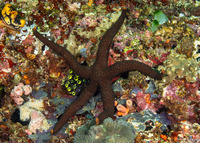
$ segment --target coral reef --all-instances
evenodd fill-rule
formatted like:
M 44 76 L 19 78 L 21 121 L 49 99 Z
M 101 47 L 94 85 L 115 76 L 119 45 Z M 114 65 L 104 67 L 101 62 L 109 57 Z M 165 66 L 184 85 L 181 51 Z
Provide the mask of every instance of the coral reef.
M 81 93 L 79 97 L 75 99 L 65 111 L 58 122 L 56 124 L 53 130 L 52 129 L 52 134 L 56 134 L 69 119 L 72 116 L 96 93 L 97 89 L 99 89 L 101 93 L 102 98 L 104 107 L 104 111 L 96 119 L 96 124 L 102 123 L 103 120 L 108 117 L 112 117 L 114 113 L 114 100 L 112 88 L 111 84 L 113 78 L 121 74 L 131 71 L 138 71 L 145 75 L 158 80 L 162 80 L 163 74 L 153 69 L 149 66 L 141 62 L 134 60 L 129 60 L 117 62 L 110 66 L 108 66 L 108 59 L 110 46 L 114 37 L 122 25 L 124 21 L 127 16 L 127 10 L 122 10 L 120 17 L 118 19 L 103 36 L 98 48 L 96 61 L 94 63 L 91 67 L 80 65 L 76 60 L 70 52 L 62 47 L 44 37 L 38 32 L 35 27 L 33 30 L 34 35 L 39 39 L 46 45 L 63 57 L 64 57 L 71 69 L 81 77 L 85 79 L 89 80 L 89 84 L 86 87 Z
M 79 142 L 87 140 L 91 142 L 99 141 L 108 142 L 133 142 L 137 143 L 164 142 L 200 142 L 200 106 L 199 102 L 200 96 L 199 72 L 200 46 L 200 14 L 199 10 L 200 2 L 196 0 L 178 0 L 174 1 L 166 0 L 134 0 L 48 0 L 44 1 L 38 0 L 1 0 L 0 5 L 0 142 L 25 142 L 29 143 L 48 142 Z M 108 58 L 107 62 L 109 67 L 118 62 L 130 60 L 135 60 L 165 73 L 164 79 L 157 81 L 136 71 L 121 74 L 112 79 L 113 101 L 112 105 L 114 114 L 113 119 L 105 119 L 105 123 L 96 126 L 94 121 L 104 109 L 99 88 L 90 100 L 71 117 L 59 133 L 52 135 L 51 131 L 67 107 L 75 100 L 80 97 L 80 93 L 91 82 L 78 77 L 75 70 L 71 71 L 70 67 L 64 58 L 60 56 L 34 36 L 33 28 L 37 27 L 37 31 L 49 40 L 67 49 L 78 63 L 83 66 L 92 67 L 97 57 L 96 54 L 104 34 L 116 21 L 124 8 L 128 10 L 128 16 L 109 46 Z

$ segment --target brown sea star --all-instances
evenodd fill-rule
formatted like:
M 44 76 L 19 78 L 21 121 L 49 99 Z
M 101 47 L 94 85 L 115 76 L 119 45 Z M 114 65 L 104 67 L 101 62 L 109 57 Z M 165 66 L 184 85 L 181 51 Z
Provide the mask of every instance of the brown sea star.
M 118 19 L 107 32 L 103 36 L 98 48 L 96 60 L 94 64 L 90 67 L 86 66 L 82 66 L 69 51 L 65 48 L 58 45 L 44 37 L 40 33 L 39 34 L 35 28 L 33 31 L 34 35 L 46 45 L 52 49 L 58 54 L 64 57 L 72 70 L 78 75 L 83 78 L 89 80 L 89 83 L 79 96 L 69 105 L 59 120 L 56 124 L 51 134 L 56 134 L 63 126 L 77 111 L 83 107 L 90 98 L 94 95 L 99 87 L 101 94 L 103 102 L 103 111 L 96 120 L 96 122 L 102 123 L 103 120 L 108 117 L 112 117 L 114 114 L 114 96 L 112 88 L 112 79 L 118 75 L 130 71 L 138 71 L 147 76 L 160 80 L 163 75 L 143 63 L 137 61 L 129 60 L 117 62 L 112 65 L 108 67 L 108 62 L 109 50 L 113 39 L 123 23 L 125 18 L 127 17 L 126 10 L 123 10 L 120 17 Z

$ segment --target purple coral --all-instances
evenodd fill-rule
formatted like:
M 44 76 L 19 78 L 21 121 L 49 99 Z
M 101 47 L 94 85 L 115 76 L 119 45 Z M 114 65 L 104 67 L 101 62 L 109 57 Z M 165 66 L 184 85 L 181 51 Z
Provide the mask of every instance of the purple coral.
M 198 90 L 198 82 L 192 83 L 186 82 L 183 80 L 174 80 L 171 84 L 164 88 L 162 98 L 160 101 L 161 104 L 164 105 L 170 109 L 170 110 L 175 116 L 178 120 L 188 120 L 191 122 L 196 122 L 199 120 L 198 113 L 195 109 L 198 104 L 199 98 L 200 97 L 197 92 Z

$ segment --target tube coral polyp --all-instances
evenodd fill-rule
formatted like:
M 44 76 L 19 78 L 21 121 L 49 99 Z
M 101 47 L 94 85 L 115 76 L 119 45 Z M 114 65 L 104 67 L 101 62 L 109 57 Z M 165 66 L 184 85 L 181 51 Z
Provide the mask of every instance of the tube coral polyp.
M 115 102 L 115 105 L 118 111 L 117 114 L 119 116 L 123 116 L 128 115 L 128 114 L 131 108 L 132 109 L 133 108 L 133 104 L 131 100 L 127 100 L 126 103 L 126 108 L 124 105 L 120 104 L 117 105 L 117 102 Z
M 118 109 L 117 115 L 120 116 L 124 116 L 128 114 L 129 110 L 129 109 L 124 106 L 120 104 L 118 105 L 117 106 L 117 111 Z

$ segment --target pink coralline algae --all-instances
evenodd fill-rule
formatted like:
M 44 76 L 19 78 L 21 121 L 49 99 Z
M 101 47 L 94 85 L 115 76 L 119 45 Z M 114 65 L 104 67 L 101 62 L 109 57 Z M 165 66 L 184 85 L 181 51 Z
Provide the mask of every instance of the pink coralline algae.
M 55 39 L 58 39 L 61 34 L 62 30 L 61 32 L 61 28 L 55 28 L 57 29 L 52 29 L 52 34 Z
M 12 71 L 11 70 L 8 60 L 3 60 L 5 61 L 1 61 L 0 64 L 0 72 L 4 72 L 8 73 Z
M 30 54 L 33 49 L 32 47 L 28 47 L 25 49 L 25 53 L 29 54 L 29 52 Z
M 73 4 L 69 3 L 68 2 L 68 7 L 70 11 L 77 11 L 80 7 L 80 3 L 74 2 Z
M 116 48 L 120 51 L 123 52 L 123 51 L 126 47 L 130 45 L 130 42 L 134 40 L 135 39 L 128 34 L 124 34 L 122 35 L 117 35 L 115 39 L 114 37 L 114 48 Z
M 43 123 L 43 120 L 46 118 L 44 116 L 40 115 L 38 111 L 33 111 L 31 114 L 31 122 L 29 124 L 29 129 L 26 130 L 26 133 L 30 134 L 29 135 L 33 133 L 36 133 L 37 130 L 41 129 L 41 127 Z
M 28 37 L 23 40 L 22 43 L 23 44 L 27 46 L 29 46 L 33 45 L 33 43 L 35 40 L 35 38 L 30 35 L 28 35 Z
M 6 31 L 2 28 L 0 28 L 0 40 L 1 42 L 5 39 L 6 35 Z
M 198 79 L 197 81 L 193 83 L 187 82 L 185 82 L 181 80 L 174 80 L 172 83 L 165 88 L 164 87 L 163 97 L 164 99 L 168 99 L 175 102 L 175 101 L 180 102 L 185 102 L 189 100 L 190 101 L 195 101 L 200 99 L 200 96 L 197 91 L 198 91 L 199 86 L 198 81 L 199 83 Z
M 142 91 L 139 91 L 136 95 L 137 110 L 141 111 L 142 110 L 146 110 L 148 109 L 152 111 L 152 112 L 156 112 L 158 109 L 157 105 L 156 104 L 151 102 L 150 98 L 151 96 L 150 94 L 146 94 Z
M 24 95 L 29 95 L 32 91 L 32 87 L 31 89 L 30 85 L 25 85 L 22 83 L 20 83 L 16 86 L 14 86 L 14 90 L 13 88 L 10 94 L 11 98 L 14 100 L 17 105 L 21 105 L 24 101 L 25 100 L 21 97 L 24 93 Z
M 199 89 L 198 81 L 193 83 L 186 82 L 183 80 L 174 80 L 172 83 L 165 88 L 163 93 L 162 98 L 160 101 L 160 104 L 167 106 L 177 119 L 182 120 L 188 120 L 191 122 L 195 122 L 198 120 L 199 120 L 198 114 L 199 114 L 196 110 L 196 105 L 197 107 L 199 103 L 198 102 L 200 98 L 200 96 L 198 93 L 198 87 Z
M 13 91 L 14 95 L 14 96 L 18 96 L 18 97 L 23 95 L 23 91 L 22 87 L 18 85 L 19 86 L 15 86 Z
M 101 21 L 103 19 L 101 17 L 95 18 L 91 16 L 87 16 L 89 17 L 84 17 L 84 18 L 78 21 L 77 20 L 77 24 L 78 26 L 86 28 L 87 27 L 97 26 L 98 25 L 98 21 Z
M 148 53 L 148 57 L 154 64 L 159 65 L 163 64 L 163 63 L 167 58 L 167 56 L 171 53 L 167 52 L 169 53 L 159 53 L 161 54 L 160 58 L 159 56 L 155 57 L 157 56 L 153 56 L 149 54 Z
M 104 0 L 98 0 L 94 2 L 97 4 L 98 5 L 103 4 Z
M 24 85 L 22 88 L 24 92 L 25 95 L 29 95 L 32 91 L 32 87 L 31 89 L 30 85 Z

